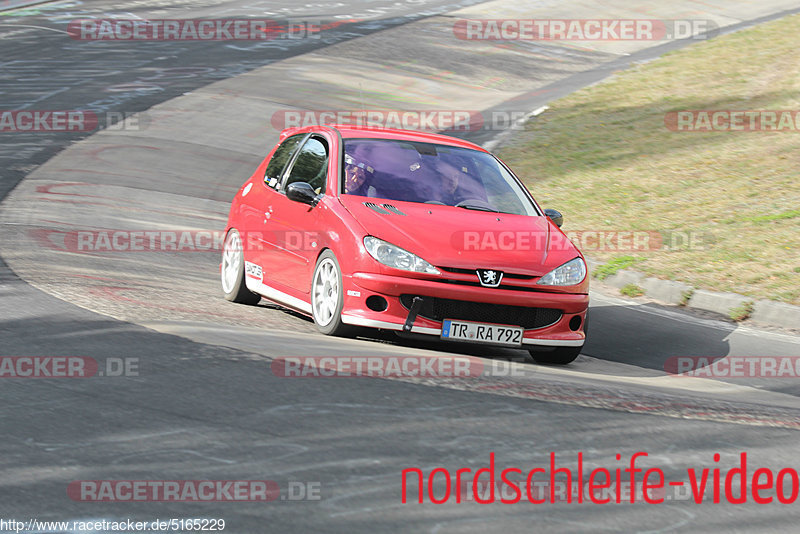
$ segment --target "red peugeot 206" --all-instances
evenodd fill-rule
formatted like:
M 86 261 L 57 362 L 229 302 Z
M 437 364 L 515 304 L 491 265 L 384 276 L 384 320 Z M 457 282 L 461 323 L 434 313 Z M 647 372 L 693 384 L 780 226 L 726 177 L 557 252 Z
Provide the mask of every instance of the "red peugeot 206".
M 577 358 L 584 343 L 588 293 L 587 267 L 583 256 L 560 229 L 561 215 L 555 210 L 542 210 L 516 176 L 501 161 L 477 145 L 443 135 L 400 130 L 331 125 L 283 130 L 279 143 L 238 191 L 231 205 L 221 264 L 221 286 L 228 301 L 254 304 L 263 297 L 313 317 L 321 333 L 344 336 L 356 326 L 435 336 L 443 340 L 527 348 L 536 361 L 566 364 Z

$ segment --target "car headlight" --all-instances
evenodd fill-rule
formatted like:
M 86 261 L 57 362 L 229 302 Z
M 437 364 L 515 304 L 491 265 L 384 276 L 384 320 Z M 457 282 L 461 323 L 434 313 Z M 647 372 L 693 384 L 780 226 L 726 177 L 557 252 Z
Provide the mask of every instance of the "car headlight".
M 432 274 L 441 274 L 438 270 L 428 262 L 417 256 L 401 248 L 380 239 L 367 235 L 364 239 L 364 245 L 371 256 L 377 261 L 387 266 L 406 271 L 417 272 Z
M 564 286 L 575 285 L 581 282 L 585 278 L 587 271 L 586 266 L 582 258 L 576 258 L 560 266 L 541 277 L 537 284 L 541 285 L 560 286 Z

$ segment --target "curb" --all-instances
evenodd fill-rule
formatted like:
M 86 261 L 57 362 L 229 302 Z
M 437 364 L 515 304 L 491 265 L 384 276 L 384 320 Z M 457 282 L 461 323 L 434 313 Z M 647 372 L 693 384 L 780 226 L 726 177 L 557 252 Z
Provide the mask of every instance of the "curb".
M 665 280 L 646 276 L 645 274 L 629 270 L 620 270 L 601 281 L 603 283 L 620 289 L 630 284 L 638 285 L 647 297 L 665 304 L 712 312 L 721 315 L 730 320 L 735 310 L 750 307 L 751 309 L 745 318 L 735 322 L 745 321 L 790 329 L 800 329 L 800 306 L 793 305 L 764 299 L 756 300 L 754 298 L 730 292 L 717 292 L 695 287 L 680 281 Z M 604 263 L 586 258 L 590 273 Z

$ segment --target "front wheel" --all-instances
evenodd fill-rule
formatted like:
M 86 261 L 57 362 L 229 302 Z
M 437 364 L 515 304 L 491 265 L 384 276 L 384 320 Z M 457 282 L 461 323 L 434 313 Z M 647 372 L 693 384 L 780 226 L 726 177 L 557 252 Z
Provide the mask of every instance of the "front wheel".
M 341 321 L 341 315 L 343 304 L 343 288 L 341 270 L 335 255 L 330 250 L 326 250 L 320 256 L 317 262 L 312 280 L 312 312 L 313 318 L 319 331 L 327 335 L 342 336 L 350 333 L 351 329 Z
M 239 303 L 250 304 L 257 304 L 261 299 L 260 295 L 255 294 L 248 290 L 245 283 L 244 274 L 244 263 L 241 237 L 235 228 L 229 231 L 223 246 L 222 259 L 220 272 L 222 289 L 226 300 Z
M 529 352 L 534 360 L 538 363 L 565 365 L 574 361 L 579 355 L 584 346 L 582 345 L 578 347 L 555 347 L 552 351 L 542 352 L 531 350 Z

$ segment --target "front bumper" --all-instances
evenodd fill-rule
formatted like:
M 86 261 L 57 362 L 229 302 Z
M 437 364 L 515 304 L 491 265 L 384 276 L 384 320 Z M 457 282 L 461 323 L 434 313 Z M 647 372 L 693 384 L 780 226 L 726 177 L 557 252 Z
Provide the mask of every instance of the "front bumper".
M 539 328 L 525 329 L 523 337 L 523 345 L 558 346 L 581 346 L 585 343 L 584 323 L 589 301 L 588 294 L 554 293 L 543 291 L 522 291 L 481 287 L 444 283 L 440 281 L 373 273 L 356 273 L 344 279 L 345 293 L 342 321 L 347 324 L 375 328 L 402 331 L 410 310 L 401 303 L 400 295 L 414 295 L 470 302 L 534 308 L 553 308 L 561 311 L 561 317 L 555 323 Z M 412 333 L 441 336 L 442 322 L 418 315 L 411 329 Z M 384 311 L 376 311 L 367 307 L 367 299 L 373 296 L 383 297 L 388 304 Z M 580 327 L 574 331 L 569 325 L 575 316 L 580 317 Z

